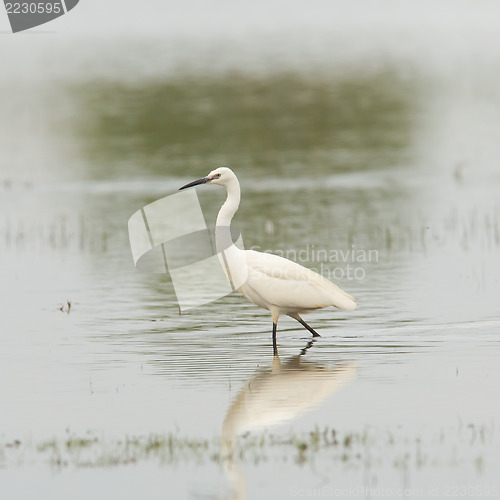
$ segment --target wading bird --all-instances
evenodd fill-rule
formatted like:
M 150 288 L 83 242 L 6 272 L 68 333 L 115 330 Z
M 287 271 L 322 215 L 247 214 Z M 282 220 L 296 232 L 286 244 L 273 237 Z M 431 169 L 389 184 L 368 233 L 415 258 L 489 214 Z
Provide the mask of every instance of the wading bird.
M 273 352 L 277 356 L 277 346 L 276 339 L 277 325 L 280 314 L 285 314 L 296 320 L 316 337 L 321 336 L 301 318 L 300 314 L 331 306 L 344 310 L 353 310 L 357 307 L 353 297 L 319 274 L 281 256 L 250 250 L 239 249 L 230 240 L 230 227 L 231 221 L 239 206 L 240 200 L 240 186 L 237 178 L 233 171 L 225 166 L 212 171 L 205 177 L 184 185 L 180 190 L 203 184 L 214 184 L 224 186 L 227 192 L 227 197 L 218 214 L 216 222 L 216 241 L 217 249 L 223 268 L 236 289 L 251 302 L 270 311 L 273 323 Z

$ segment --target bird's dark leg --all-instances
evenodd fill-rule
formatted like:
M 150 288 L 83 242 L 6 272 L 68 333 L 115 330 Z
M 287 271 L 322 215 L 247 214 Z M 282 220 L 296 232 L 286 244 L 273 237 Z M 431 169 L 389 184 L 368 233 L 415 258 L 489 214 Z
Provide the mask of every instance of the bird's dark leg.
M 310 332 L 312 333 L 313 337 L 321 337 L 321 335 L 319 334 L 302 319 L 299 314 L 289 314 L 289 316 L 295 319 L 301 324 Z
M 320 337 L 322 336 L 318 333 L 303 320 L 301 319 L 297 320 L 309 331 L 312 333 L 313 337 Z
M 277 342 L 277 335 L 276 337 L 277 331 L 277 322 L 276 324 L 273 320 L 273 336 L 272 334 L 273 340 L 273 352 L 276 357 L 278 355 Z

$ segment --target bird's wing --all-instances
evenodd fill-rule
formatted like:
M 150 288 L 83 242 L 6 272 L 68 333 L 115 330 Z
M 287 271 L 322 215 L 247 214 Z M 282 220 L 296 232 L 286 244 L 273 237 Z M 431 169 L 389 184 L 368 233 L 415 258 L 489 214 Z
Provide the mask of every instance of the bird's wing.
M 248 250 L 246 253 L 248 269 L 248 285 L 254 289 L 266 302 L 280 307 L 301 310 L 314 309 L 332 306 L 342 309 L 349 310 L 355 309 L 356 305 L 353 297 L 345 292 L 339 287 L 317 273 L 283 257 L 271 254 Z

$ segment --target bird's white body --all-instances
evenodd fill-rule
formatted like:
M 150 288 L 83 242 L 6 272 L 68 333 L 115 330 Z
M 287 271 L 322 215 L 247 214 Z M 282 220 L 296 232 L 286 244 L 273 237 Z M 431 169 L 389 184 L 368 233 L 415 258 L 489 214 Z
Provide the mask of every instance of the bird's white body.
M 270 311 L 275 328 L 280 314 L 286 314 L 298 320 L 314 333 L 316 333 L 300 318 L 299 314 L 331 306 L 346 310 L 353 310 L 357 307 L 354 298 L 339 287 L 317 273 L 283 257 L 267 253 L 241 249 L 231 243 L 227 244 L 227 237 L 232 218 L 239 207 L 240 199 L 240 187 L 236 176 L 228 167 L 219 167 L 204 178 L 189 184 L 184 187 L 207 183 L 222 185 L 227 189 L 227 197 L 219 212 L 216 223 L 216 241 L 218 245 L 225 235 L 226 244 L 221 244 L 219 254 L 222 265 L 235 288 L 251 302 Z
M 293 314 L 306 312 L 331 306 L 347 310 L 353 310 L 356 306 L 353 297 L 331 282 L 317 273 L 285 258 L 276 255 L 249 250 L 245 251 L 248 279 L 238 290 L 253 303 L 274 313 Z

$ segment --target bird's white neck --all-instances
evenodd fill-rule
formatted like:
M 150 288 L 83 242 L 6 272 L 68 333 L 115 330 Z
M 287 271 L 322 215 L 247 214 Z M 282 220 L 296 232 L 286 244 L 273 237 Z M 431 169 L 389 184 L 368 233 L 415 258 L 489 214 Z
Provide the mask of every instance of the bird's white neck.
M 240 188 L 239 183 L 234 173 L 230 172 L 232 174 L 231 178 L 223 183 L 227 191 L 227 197 L 218 214 L 216 222 L 215 232 L 216 248 L 221 264 L 234 288 L 238 289 L 248 280 L 248 274 L 246 264 L 246 253 L 241 249 L 236 246 L 232 240 L 230 226 L 232 219 L 239 206 L 240 200 Z
M 233 217 L 239 206 L 240 202 L 240 188 L 239 183 L 236 177 L 235 177 L 225 186 L 227 191 L 227 197 L 224 203 L 219 211 L 216 221 L 216 226 L 230 227 L 231 222 Z

